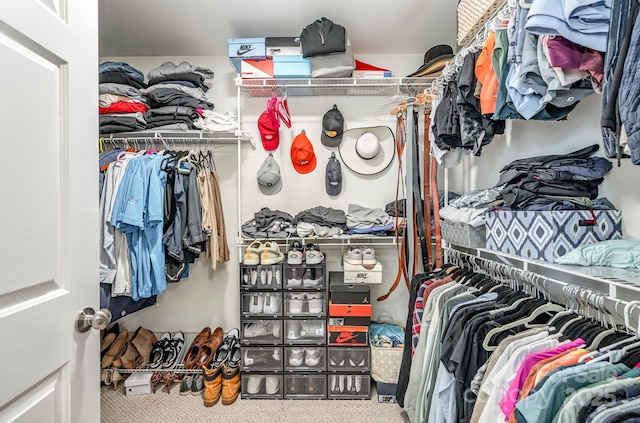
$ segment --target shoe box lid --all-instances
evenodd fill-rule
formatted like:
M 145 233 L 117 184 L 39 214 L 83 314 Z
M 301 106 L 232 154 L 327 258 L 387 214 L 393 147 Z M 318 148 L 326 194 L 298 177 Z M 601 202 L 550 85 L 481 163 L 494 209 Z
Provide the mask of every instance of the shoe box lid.
M 333 317 L 340 316 L 352 316 L 371 317 L 372 313 L 372 304 L 344 304 L 340 303 L 336 304 L 330 302 L 329 307 L 329 316 Z

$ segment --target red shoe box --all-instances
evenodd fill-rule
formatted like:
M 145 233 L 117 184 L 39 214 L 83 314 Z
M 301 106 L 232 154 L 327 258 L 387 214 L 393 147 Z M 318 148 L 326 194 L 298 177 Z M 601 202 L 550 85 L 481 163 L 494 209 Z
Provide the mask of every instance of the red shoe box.
M 329 338 L 328 345 L 336 346 L 347 345 L 349 346 L 356 345 L 368 346 L 368 334 L 369 326 L 329 326 L 328 329 Z

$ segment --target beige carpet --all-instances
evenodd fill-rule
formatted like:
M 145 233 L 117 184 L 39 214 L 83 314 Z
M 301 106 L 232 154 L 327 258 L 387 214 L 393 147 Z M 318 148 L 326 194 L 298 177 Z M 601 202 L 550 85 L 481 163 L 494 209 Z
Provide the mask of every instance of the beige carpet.
M 408 415 L 396 404 L 378 403 L 374 385 L 372 385 L 371 400 L 243 400 L 239 398 L 233 405 L 225 406 L 219 403 L 209 408 L 203 406 L 201 396 L 179 395 L 179 385 L 175 384 L 168 395 L 165 391 L 159 391 L 153 394 L 134 396 L 125 396 L 124 388 L 121 383 L 117 390 L 103 386 L 101 390 L 101 423 L 139 423 L 150 422 L 191 423 L 195 422 L 254 423 L 280 423 L 284 422 L 309 423 L 325 423 L 329 422 L 350 423 L 368 423 L 373 422 L 396 423 L 409 423 Z

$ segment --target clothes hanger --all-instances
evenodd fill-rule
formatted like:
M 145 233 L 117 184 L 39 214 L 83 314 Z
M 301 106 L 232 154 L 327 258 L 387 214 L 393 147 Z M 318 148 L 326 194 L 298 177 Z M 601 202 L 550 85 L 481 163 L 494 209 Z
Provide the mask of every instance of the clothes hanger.
M 412 98 L 412 96 L 409 96 L 400 92 L 400 86 L 398 85 L 396 93 L 392 96 L 386 99 L 375 107 L 375 114 L 387 114 L 391 110 L 395 108 L 404 101 L 406 101 Z

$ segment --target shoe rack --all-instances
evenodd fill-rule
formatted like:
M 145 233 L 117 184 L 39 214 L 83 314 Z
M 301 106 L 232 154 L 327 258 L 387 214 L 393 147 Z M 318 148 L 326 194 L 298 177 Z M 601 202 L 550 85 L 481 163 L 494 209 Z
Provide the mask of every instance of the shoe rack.
M 328 287 L 325 263 L 315 264 L 287 264 L 285 259 L 283 263 L 268 265 L 250 265 L 240 264 L 241 332 L 241 341 L 243 356 L 241 376 L 241 398 L 246 399 L 327 399 L 327 339 Z

